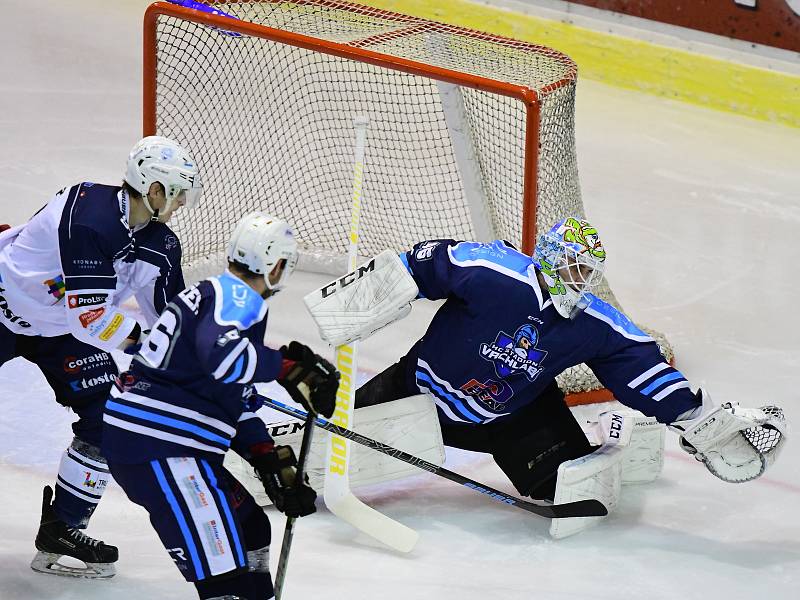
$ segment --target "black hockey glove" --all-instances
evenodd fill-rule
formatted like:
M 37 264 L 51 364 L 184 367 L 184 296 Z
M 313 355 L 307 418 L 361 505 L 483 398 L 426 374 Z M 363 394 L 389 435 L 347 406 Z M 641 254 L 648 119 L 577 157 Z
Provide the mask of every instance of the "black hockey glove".
M 315 502 L 317 494 L 307 483 L 307 477 L 299 483 L 296 478 L 296 469 L 297 461 L 293 449 L 289 446 L 275 446 L 274 450 L 250 458 L 249 462 L 255 469 L 261 481 L 268 496 L 277 509 L 289 517 L 296 518 L 309 515 L 316 511 Z
M 330 418 L 334 411 L 340 375 L 330 362 L 316 354 L 308 347 L 298 342 L 294 341 L 287 346 L 283 346 L 280 350 L 286 364 L 285 373 L 276 381 L 283 386 L 294 400 L 311 412 Z

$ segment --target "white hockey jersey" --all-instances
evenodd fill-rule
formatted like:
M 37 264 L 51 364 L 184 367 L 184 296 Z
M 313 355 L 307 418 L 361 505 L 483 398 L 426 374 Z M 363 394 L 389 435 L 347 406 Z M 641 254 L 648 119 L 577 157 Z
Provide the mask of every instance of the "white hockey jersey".
M 180 247 L 174 234 L 164 224 L 151 224 L 141 230 L 141 238 L 147 241 L 138 251 L 129 224 L 129 198 L 120 187 L 85 182 L 62 190 L 26 224 L 0 233 L 0 323 L 17 334 L 51 337 L 70 333 L 80 340 L 105 350 L 116 349 L 135 327 L 136 320 L 119 306 L 128 298 L 136 295 L 147 321 L 151 324 L 170 298 L 184 287 L 180 268 Z

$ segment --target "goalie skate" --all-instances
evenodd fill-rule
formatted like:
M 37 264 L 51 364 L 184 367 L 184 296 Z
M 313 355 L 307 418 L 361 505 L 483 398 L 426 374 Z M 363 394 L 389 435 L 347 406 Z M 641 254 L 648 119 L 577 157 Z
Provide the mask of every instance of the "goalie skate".
M 56 517 L 51 501 L 54 492 L 48 485 L 44 490 L 42 516 L 40 527 L 35 542 L 38 552 L 31 562 L 31 568 L 35 571 L 48 574 L 95 579 L 108 579 L 116 574 L 114 563 L 118 560 L 118 551 L 116 547 L 108 545 L 101 541 L 91 538 L 79 530 L 68 525 Z M 72 564 L 77 561 L 84 563 L 83 567 Z M 63 557 L 67 557 L 68 562 L 59 562 Z

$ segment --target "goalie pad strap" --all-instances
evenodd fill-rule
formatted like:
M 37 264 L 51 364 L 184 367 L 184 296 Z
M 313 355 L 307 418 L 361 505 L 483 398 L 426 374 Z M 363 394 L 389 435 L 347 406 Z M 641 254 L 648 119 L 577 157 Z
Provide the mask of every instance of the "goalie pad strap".
M 407 315 L 411 309 L 410 303 L 418 296 L 420 290 L 397 254 L 390 250 L 385 250 L 355 270 L 319 288 L 304 297 L 306 306 L 317 325 L 322 339 L 335 346 L 339 346 L 368 337 L 381 328 Z

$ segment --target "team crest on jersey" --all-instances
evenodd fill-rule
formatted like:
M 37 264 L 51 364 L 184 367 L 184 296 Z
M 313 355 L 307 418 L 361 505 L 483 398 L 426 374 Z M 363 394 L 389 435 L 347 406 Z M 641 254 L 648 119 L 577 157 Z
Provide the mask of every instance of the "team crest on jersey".
M 523 372 L 530 381 L 534 381 L 543 369 L 541 365 L 548 352 L 536 348 L 539 338 L 538 330 L 532 325 L 526 324 L 518 328 L 512 337 L 501 330 L 493 343 L 481 343 L 480 348 L 480 356 L 484 359 L 493 363 L 498 377 L 505 378 Z
M 52 279 L 45 280 L 43 284 L 48 287 L 48 293 L 52 295 L 55 299 L 54 304 L 62 300 L 65 294 L 65 284 L 62 275 L 59 275 Z

